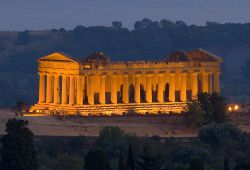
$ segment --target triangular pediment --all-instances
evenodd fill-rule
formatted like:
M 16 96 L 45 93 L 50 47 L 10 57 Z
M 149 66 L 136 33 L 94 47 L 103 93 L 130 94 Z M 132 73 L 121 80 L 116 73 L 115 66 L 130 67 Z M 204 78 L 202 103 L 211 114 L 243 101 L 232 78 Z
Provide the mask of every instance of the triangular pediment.
M 62 62 L 68 62 L 79 63 L 74 59 L 73 59 L 67 55 L 62 53 L 58 53 L 56 52 L 38 59 L 38 61 L 47 61 Z
M 222 58 L 215 55 L 203 49 L 199 49 L 195 50 L 189 51 L 188 50 L 187 55 L 190 59 L 192 61 L 208 62 L 221 62 L 223 61 Z

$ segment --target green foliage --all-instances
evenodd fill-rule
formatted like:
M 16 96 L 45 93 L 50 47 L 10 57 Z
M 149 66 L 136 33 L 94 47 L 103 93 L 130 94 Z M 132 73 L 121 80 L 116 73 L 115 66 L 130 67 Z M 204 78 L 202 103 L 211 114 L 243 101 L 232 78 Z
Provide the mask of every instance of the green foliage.
M 241 68 L 242 75 L 248 80 L 250 81 L 250 58 L 248 58 L 245 63 Z
M 124 149 L 125 141 L 124 142 L 125 138 L 124 140 L 125 135 L 123 131 L 118 127 L 114 127 L 110 126 L 111 127 L 104 127 L 100 132 L 98 137 L 96 141 L 97 146 L 104 149 L 111 157 L 115 157 L 119 152 L 120 151 Z
M 30 34 L 28 30 L 23 31 L 25 32 L 19 32 L 18 35 L 18 39 L 17 44 L 20 45 L 26 45 L 30 43 L 31 41 L 31 39 Z
M 85 159 L 85 164 L 84 166 L 85 170 L 110 170 L 110 166 L 108 161 L 103 151 L 98 149 L 93 149 L 95 150 L 90 150 L 86 156 Z
M 139 170 L 162 170 L 166 169 L 164 164 L 164 160 L 163 160 L 161 155 L 153 156 L 151 154 L 144 151 L 143 155 L 141 155 L 139 156 L 139 160 L 136 161 L 136 169 Z
M 236 165 L 235 170 L 250 170 L 250 163 L 246 162 L 242 162 L 244 163 L 240 163 Z
M 133 153 L 132 145 L 133 144 L 129 143 L 128 151 L 128 155 L 126 167 L 127 170 L 135 170 L 135 161 Z
M 22 100 L 18 100 L 20 101 L 17 101 L 15 106 L 12 108 L 16 115 L 19 115 L 23 113 L 23 112 L 27 112 L 28 110 L 27 104 Z
M 48 140 L 43 140 L 43 142 L 38 144 L 38 148 L 42 151 L 48 155 L 52 158 L 54 158 L 58 156 L 58 154 L 73 154 L 81 156 L 86 152 L 87 148 L 87 137 L 83 136 L 77 136 L 75 137 L 69 137 L 65 139 L 61 139 L 60 137 L 55 137 Z
M 210 109 L 209 109 L 211 112 L 212 116 L 211 121 L 218 123 L 222 123 L 226 121 L 227 119 L 227 112 L 225 98 L 216 93 L 213 93 L 210 97 L 209 99 L 210 103 Z
M 125 170 L 124 157 L 122 153 L 120 153 L 119 160 L 119 170 Z
M 37 155 L 33 142 L 33 134 L 28 128 L 28 121 L 20 120 L 14 118 L 7 121 L 6 126 L 6 133 L 1 140 L 2 141 L 1 156 L 1 170 L 38 170 L 37 159 L 36 160 Z
M 199 102 L 198 101 L 194 101 L 192 102 L 187 104 L 187 107 L 186 112 L 185 110 L 183 117 L 184 115 L 184 123 L 190 127 L 195 128 L 201 127 L 205 122 L 205 112 L 201 107 Z
M 185 166 L 181 164 L 177 164 L 175 165 L 170 169 L 175 170 L 185 170 L 189 169 Z
M 226 170 L 230 170 L 230 167 L 228 159 L 226 159 L 228 158 L 224 159 L 224 165 L 223 169 Z
M 183 165 L 187 165 L 192 159 L 193 157 L 197 157 L 203 160 L 205 160 L 210 161 L 211 159 L 210 151 L 206 148 L 204 148 L 197 146 L 188 146 L 182 145 L 184 146 L 180 146 L 173 150 L 172 149 L 171 158 L 173 163 L 178 163 Z
M 44 153 L 40 153 L 38 156 L 39 166 L 39 170 L 82 170 L 84 165 L 82 157 L 72 154 L 58 154 L 57 157 L 53 158 L 49 157 L 50 156 Z
M 205 117 L 207 123 L 215 122 L 218 123 L 222 123 L 226 121 L 227 119 L 227 112 L 225 98 L 216 93 L 214 93 L 210 95 L 207 93 L 201 93 L 199 94 L 198 95 L 198 100 L 200 104 L 202 109 L 206 112 Z
M 193 159 L 192 159 L 188 168 L 188 170 L 205 170 L 204 165 L 204 164 L 200 159 L 196 158 L 195 158 Z
M 228 143 L 232 148 L 232 145 L 236 145 L 237 144 L 236 142 L 240 140 L 241 140 L 242 135 L 240 130 L 235 126 L 231 124 L 215 124 L 213 123 L 209 125 L 200 129 L 199 133 L 199 137 L 201 141 L 208 144 L 214 148 L 220 148 L 225 147 Z
M 50 164 L 49 168 L 52 170 L 82 170 L 84 165 L 83 166 L 83 161 L 81 157 L 77 156 L 74 156 L 66 154 L 59 154 L 58 157 L 57 157 L 50 162 Z
M 64 32 L 62 33 L 66 32 L 66 29 L 65 28 L 61 28 L 60 27 L 59 32 Z
M 224 98 L 216 93 L 211 94 L 211 95 L 207 93 L 201 93 L 199 94 L 198 95 L 198 99 L 191 102 L 187 104 L 187 107 L 185 112 L 184 113 L 184 123 L 190 127 L 194 128 L 198 128 L 204 126 L 202 125 L 208 124 L 212 122 L 221 123 L 227 121 L 227 112 L 225 100 Z
M 117 29 L 123 28 L 122 27 L 122 22 L 117 21 L 113 21 L 112 24 L 113 27 Z

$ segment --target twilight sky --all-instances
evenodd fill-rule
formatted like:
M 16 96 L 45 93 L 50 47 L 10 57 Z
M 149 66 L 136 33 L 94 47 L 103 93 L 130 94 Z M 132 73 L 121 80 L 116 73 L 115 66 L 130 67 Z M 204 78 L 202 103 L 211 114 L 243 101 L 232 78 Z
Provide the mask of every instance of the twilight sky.
M 62 28 L 71 29 L 78 25 L 83 25 L 87 26 L 94 25 L 111 25 L 112 21 L 117 20 L 122 21 L 123 25 L 126 27 L 132 28 L 135 21 L 145 18 L 149 18 L 153 20 L 168 19 L 173 21 L 182 20 L 189 24 L 194 24 L 203 25 L 207 21 L 214 21 L 222 23 L 229 22 L 234 22 L 241 23 L 250 22 L 250 0 L 0 0 L 0 31 L 11 30 L 23 30 L 27 29 L 32 30 L 39 30 L 64 27 Z

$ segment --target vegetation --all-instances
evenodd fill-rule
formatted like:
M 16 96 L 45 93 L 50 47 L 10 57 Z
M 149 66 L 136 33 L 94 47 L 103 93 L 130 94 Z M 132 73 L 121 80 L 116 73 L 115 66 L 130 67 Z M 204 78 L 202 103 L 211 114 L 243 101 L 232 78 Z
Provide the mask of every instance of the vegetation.
M 205 170 L 203 162 L 199 159 L 197 158 L 193 159 L 192 159 L 188 168 L 188 170 Z
M 195 101 L 188 103 L 187 106 L 186 111 L 185 111 L 183 119 L 184 119 L 184 123 L 188 126 L 192 128 L 197 128 L 202 126 L 205 122 L 205 114 L 206 114 L 204 110 L 202 108 L 199 102 L 195 100 Z
M 213 122 L 220 123 L 226 122 L 228 116 L 226 106 L 225 98 L 224 98 L 216 93 L 214 93 L 210 95 L 207 93 L 199 93 L 198 96 L 197 100 L 191 101 L 193 102 L 188 103 L 183 119 L 184 119 L 184 123 L 190 127 L 195 128 L 201 127 L 204 125 L 209 124 Z
M 23 120 L 11 119 L 7 122 L 6 127 L 6 133 L 1 140 L 2 141 L 1 156 L 1 170 L 36 170 L 38 169 L 38 165 L 36 157 L 37 157 L 37 153 L 34 146 L 33 141 L 33 134 L 28 128 L 28 122 Z
M 86 157 L 85 158 L 85 164 L 84 169 L 87 170 L 110 170 L 110 166 L 108 161 L 103 151 L 98 149 L 93 149 L 95 150 L 90 150 Z
M 3 136 L 1 150 L 1 169 L 6 170 L 18 169 L 23 170 L 55 170 L 101 170 L 141 170 L 197 170 L 212 169 L 216 170 L 222 169 L 227 170 L 231 169 L 240 170 L 245 170 L 249 169 L 250 138 L 249 134 L 242 133 L 236 126 L 228 123 L 212 123 L 200 128 L 198 138 L 183 139 L 173 138 L 162 139 L 158 137 L 138 137 L 134 135 L 127 134 L 117 127 L 105 127 L 101 132 L 95 143 L 92 140 L 85 137 L 62 137 L 40 138 L 40 140 L 36 140 L 34 144 L 32 132 L 27 128 L 28 122 L 23 120 L 11 119 L 6 125 L 6 130 L 7 134 Z M 113 154 L 106 146 L 107 143 L 108 147 L 120 146 L 115 149 L 117 154 Z M 123 141 L 123 143 L 117 142 L 118 141 Z M 104 143 L 100 142 L 104 139 Z
M 246 62 L 241 68 L 242 74 L 246 79 L 250 81 L 250 59 L 249 57 L 246 61 Z

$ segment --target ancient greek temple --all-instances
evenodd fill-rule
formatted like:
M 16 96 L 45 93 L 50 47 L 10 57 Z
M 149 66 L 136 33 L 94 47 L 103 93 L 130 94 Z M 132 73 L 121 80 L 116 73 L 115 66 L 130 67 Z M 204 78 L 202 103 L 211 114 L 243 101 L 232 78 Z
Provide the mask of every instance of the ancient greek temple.
M 180 113 L 184 108 L 187 102 L 195 98 L 199 92 L 204 92 L 211 93 L 220 91 L 219 82 L 221 70 L 220 68 L 222 59 L 202 49 L 190 51 L 178 51 L 171 54 L 162 61 L 112 61 L 104 54 L 100 52 L 95 53 L 88 57 L 81 59 L 75 59 L 64 54 L 60 53 L 54 53 L 38 59 L 39 89 L 39 100 L 37 104 L 30 109 L 34 111 L 49 114 L 67 114 L 98 115 L 125 114 L 129 112 L 161 114 L 173 112 Z

